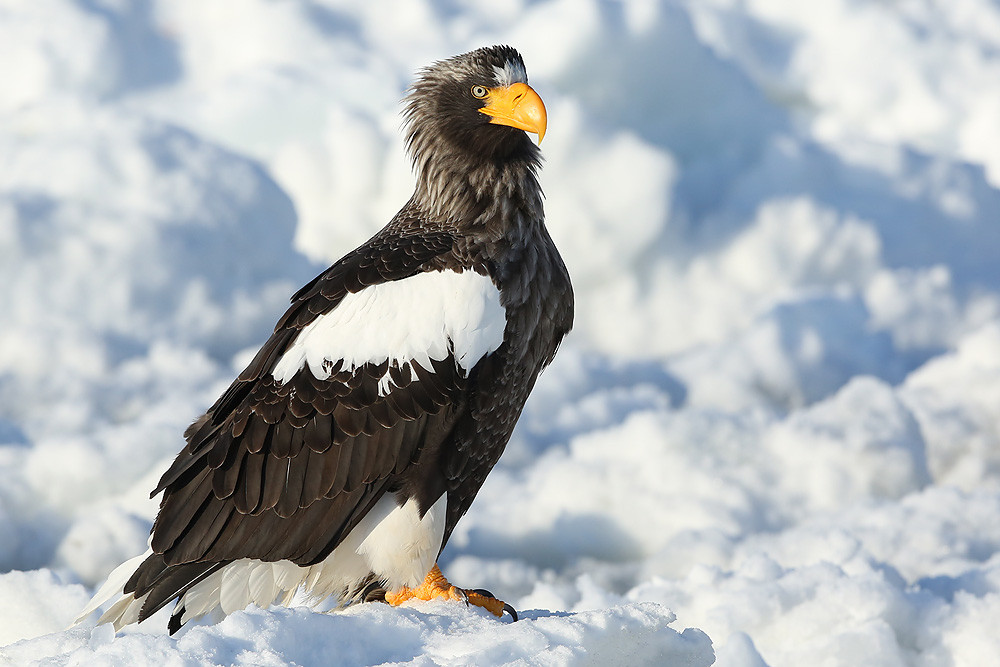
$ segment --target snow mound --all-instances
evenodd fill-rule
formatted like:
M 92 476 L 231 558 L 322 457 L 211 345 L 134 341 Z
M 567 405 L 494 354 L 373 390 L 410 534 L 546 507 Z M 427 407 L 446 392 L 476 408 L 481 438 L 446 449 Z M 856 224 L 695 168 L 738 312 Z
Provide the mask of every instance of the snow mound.
M 307 665 L 333 662 L 340 664 L 505 664 L 517 662 L 548 664 L 587 662 L 593 664 L 669 664 L 684 667 L 708 667 L 715 658 L 708 636 L 691 627 L 679 633 L 668 626 L 675 621 L 674 613 L 653 602 L 626 603 L 606 609 L 581 612 L 526 611 L 518 623 L 501 622 L 489 615 L 444 602 L 421 604 L 421 611 L 406 607 L 394 609 L 382 604 L 367 604 L 338 613 L 321 614 L 305 609 L 248 610 L 234 613 L 216 625 L 194 627 L 177 638 L 128 630 L 116 639 L 103 627 L 92 630 L 77 629 L 0 647 L 0 657 L 15 663 L 46 659 L 68 664 L 96 664 L 185 662 L 240 665 L 290 664 Z M 6 588 L 19 593 L 16 581 Z M 38 584 L 33 594 L 46 593 Z M 3 584 L 13 574 L 0 577 Z

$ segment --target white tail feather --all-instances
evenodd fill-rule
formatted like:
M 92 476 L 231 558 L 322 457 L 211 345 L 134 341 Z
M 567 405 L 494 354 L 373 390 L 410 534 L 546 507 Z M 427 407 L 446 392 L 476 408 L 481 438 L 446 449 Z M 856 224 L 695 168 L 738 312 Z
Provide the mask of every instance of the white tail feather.
M 249 579 L 249 592 L 251 601 L 255 604 L 266 609 L 273 602 L 278 593 L 278 590 L 274 580 L 274 571 L 270 562 L 262 562 L 256 561 L 250 572 Z
M 218 604 L 220 594 L 223 571 L 220 569 L 186 591 L 182 599 L 185 610 L 181 620 L 185 623 L 192 619 L 200 617 L 212 611 Z
M 224 613 L 228 614 L 243 609 L 250 603 L 249 578 L 249 571 L 254 561 L 247 559 L 241 559 L 226 566 L 223 571 L 219 603 Z
M 123 595 L 124 586 L 141 563 L 153 553 L 150 549 L 143 554 L 135 557 L 118 566 L 109 575 L 106 581 L 95 594 L 73 623 L 74 626 L 79 624 L 102 605 L 117 595 Z M 123 600 L 129 599 L 134 600 L 133 596 L 129 595 L 124 597 L 116 603 L 115 607 L 119 606 Z M 101 622 L 107 622 L 102 618 Z
M 148 595 L 137 598 L 130 594 L 124 595 L 99 619 L 98 623 L 101 624 L 109 622 L 113 624 L 116 632 L 127 625 L 137 622 L 143 605 Z
M 274 574 L 274 581 L 277 588 L 283 591 L 290 591 L 296 589 L 301 585 L 303 578 L 302 568 L 286 560 L 271 563 Z

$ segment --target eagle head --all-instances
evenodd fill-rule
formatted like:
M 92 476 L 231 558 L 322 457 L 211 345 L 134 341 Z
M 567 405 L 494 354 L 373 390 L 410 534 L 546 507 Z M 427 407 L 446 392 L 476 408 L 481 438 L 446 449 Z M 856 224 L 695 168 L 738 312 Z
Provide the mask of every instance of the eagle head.
M 407 146 L 419 170 L 428 157 L 457 161 L 470 167 L 482 162 L 526 162 L 534 166 L 538 160 L 538 149 L 525 132 L 536 133 L 540 142 L 546 130 L 546 111 L 541 98 L 528 84 L 523 58 L 510 46 L 486 47 L 437 62 L 422 70 L 407 96 L 405 116 L 408 125 Z

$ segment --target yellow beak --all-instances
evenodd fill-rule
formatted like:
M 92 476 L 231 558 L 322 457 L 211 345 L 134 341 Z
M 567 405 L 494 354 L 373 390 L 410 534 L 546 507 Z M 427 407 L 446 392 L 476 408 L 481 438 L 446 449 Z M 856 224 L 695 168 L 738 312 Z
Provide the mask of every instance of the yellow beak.
M 490 123 L 507 125 L 519 129 L 537 134 L 540 144 L 546 129 L 546 112 L 544 104 L 538 94 L 527 84 L 518 82 L 506 87 L 489 89 L 485 106 L 478 110 L 491 117 Z

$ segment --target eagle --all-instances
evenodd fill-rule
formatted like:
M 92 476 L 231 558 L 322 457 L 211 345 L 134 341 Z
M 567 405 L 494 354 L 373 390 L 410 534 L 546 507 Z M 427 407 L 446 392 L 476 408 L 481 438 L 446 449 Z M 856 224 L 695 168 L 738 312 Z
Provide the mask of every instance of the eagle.
M 436 559 L 502 453 L 537 378 L 572 327 L 574 302 L 569 273 L 544 223 L 543 196 L 537 179 L 541 151 L 526 133 L 544 137 L 547 113 L 539 95 L 529 86 L 522 56 L 510 46 L 491 46 L 442 60 L 421 70 L 405 99 L 406 146 L 417 180 L 412 196 L 384 228 L 296 292 L 269 339 L 221 397 L 184 432 L 186 443 L 150 495 L 163 493 L 146 552 L 115 569 L 76 622 L 117 596 L 99 621 L 120 628 L 145 619 L 175 600 L 167 628 L 172 634 L 189 621 L 211 612 L 228 614 L 250 605 L 290 604 L 297 593 L 338 606 L 379 599 L 396 606 L 412 599 L 450 598 L 517 618 L 514 609 L 485 590 L 455 588 L 441 573 Z

